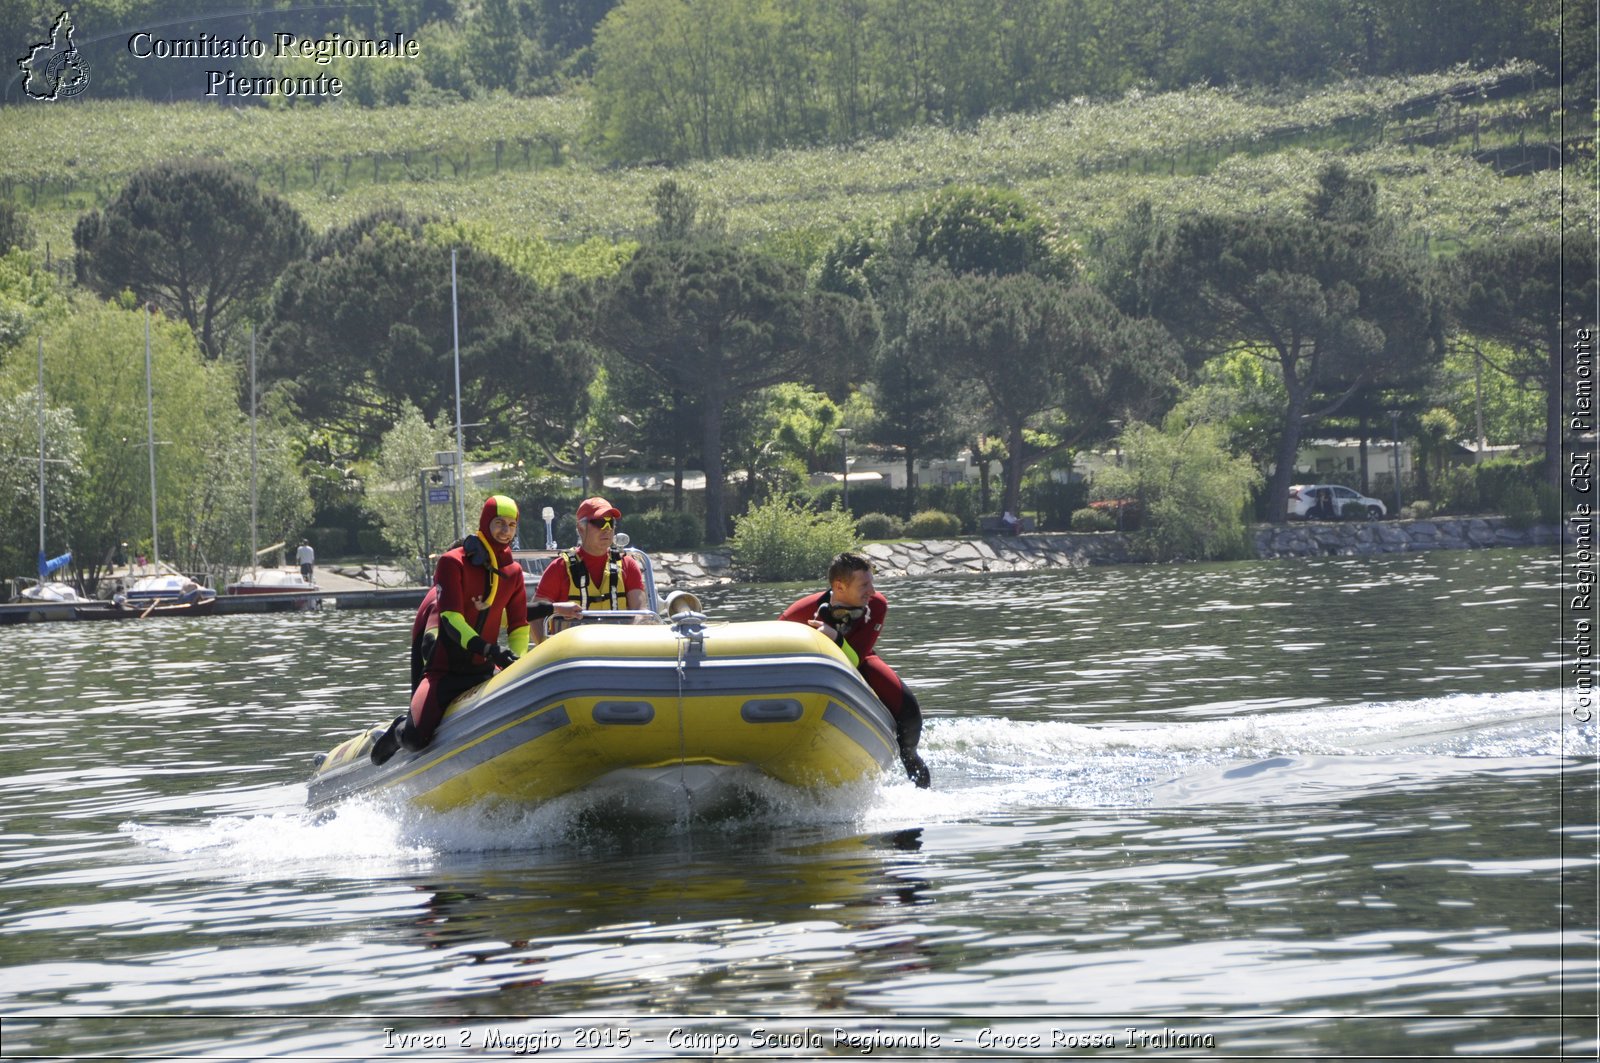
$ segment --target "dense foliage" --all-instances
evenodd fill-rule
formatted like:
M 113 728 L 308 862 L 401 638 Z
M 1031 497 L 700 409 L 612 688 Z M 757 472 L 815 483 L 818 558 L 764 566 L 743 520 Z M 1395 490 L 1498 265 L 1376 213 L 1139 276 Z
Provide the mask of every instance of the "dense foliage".
M 207 19 L 207 31 L 416 32 L 425 58 L 412 65 L 338 60 L 326 67 L 353 88 L 341 106 L 223 108 L 108 100 L 122 90 L 174 95 L 190 65 L 96 63 L 95 99 L 0 111 L 8 135 L 31 148 L 0 159 L 0 239 L 37 250 L 0 259 L 0 433 L 29 451 L 36 337 L 46 337 L 48 446 L 72 462 L 52 469 L 49 520 L 94 552 L 81 520 L 137 549 L 149 496 L 136 404 L 138 299 L 161 300 L 155 335 L 163 556 L 216 568 L 242 560 L 244 433 L 236 324 L 262 327 L 267 538 L 303 530 L 315 500 L 318 542 L 368 546 L 373 515 L 403 553 L 421 553 L 416 474 L 454 417 L 450 253 L 457 255 L 464 433 L 470 455 L 507 465 L 506 483 L 563 514 L 617 469 L 672 470 L 671 511 L 636 519 L 646 547 L 721 540 L 737 513 L 792 494 L 816 512 L 841 504 L 839 428 L 849 429 L 849 455 L 903 458 L 912 490 L 852 484 L 847 505 L 887 532 L 920 511 L 947 511 L 962 530 L 1007 507 L 1059 528 L 1083 505 L 1082 487 L 1050 478 L 1133 421 L 1185 426 L 1144 440 L 1152 454 L 1184 437 L 1217 459 L 1266 469 L 1308 430 L 1366 438 L 1395 422 L 1422 451 L 1427 487 L 1445 504 L 1544 505 L 1532 482 L 1470 493 L 1449 466 L 1481 413 L 1491 442 L 1522 442 L 1554 423 L 1548 406 L 1564 385 L 1548 308 L 1562 301 L 1569 326 L 1592 309 L 1592 246 L 1554 235 L 1593 205 L 1562 200 L 1562 160 L 1592 175 L 1592 146 L 1563 122 L 1588 104 L 1552 82 L 1593 60 L 1555 54 L 1556 0 L 1197 2 L 838 0 L 786 7 L 759 0 L 381 0 L 362 9 L 262 9 Z M 73 12 L 80 26 L 160 27 L 174 38 L 202 29 L 192 7 L 161 0 L 93 0 Z M 1183 513 L 1237 508 L 1237 480 L 1202 477 L 1204 501 L 1170 489 L 1178 515 L 1151 524 L 1153 554 L 1200 556 L 1220 548 L 1177 533 Z M 235 290 L 155 291 L 172 261 L 217 264 L 219 247 L 257 270 Z M 978 484 L 915 483 L 927 461 L 964 448 L 981 463 Z M 8 521 L 37 506 L 36 464 L 0 480 Z M 53 280 L 83 212 L 79 266 L 102 300 Z M 590 92 L 518 98 L 592 77 Z M 704 500 L 683 483 L 696 468 L 709 474 Z M 989 458 L 1002 462 L 1004 490 L 991 492 Z M 39 14 L 0 0 L 20 26 Z
M 207 356 L 219 357 L 229 324 L 251 309 L 250 302 L 264 295 L 281 271 L 301 255 L 311 235 L 304 221 L 290 205 L 229 168 L 208 163 L 176 163 L 137 172 L 105 209 L 84 215 L 74 230 L 78 282 L 108 297 L 126 291 L 187 322 Z
M 1398 238 L 1377 209 L 1377 187 L 1334 164 L 1325 169 L 1302 217 L 1266 217 L 1250 214 L 1218 214 L 1181 220 L 1155 237 L 1144 260 L 1143 299 L 1187 346 L 1196 362 L 1234 349 L 1267 358 L 1287 400 L 1278 420 L 1268 503 L 1273 520 L 1283 519 L 1304 431 L 1336 413 L 1353 395 L 1440 357 L 1441 309 L 1431 263 Z
M 766 0 L 626 0 L 597 29 L 594 129 L 614 156 L 630 160 L 708 158 L 796 144 L 849 143 L 929 122 L 949 127 L 998 113 L 1034 110 L 1072 98 L 1116 96 L 1136 86 L 1168 91 L 1193 85 L 1276 84 L 1285 80 L 1416 72 L 1463 62 L 1490 64 L 1513 58 L 1534 59 L 1552 71 L 1560 65 L 1557 0 L 1402 0 L 1351 7 L 1347 0 L 1154 0 L 1137 4 L 1095 0 L 863 0 L 782 6 Z
M 821 582 L 834 555 L 855 546 L 857 535 L 855 522 L 841 510 L 835 509 L 820 513 L 806 508 L 791 498 L 780 496 L 751 508 L 748 513 L 735 519 L 732 541 L 733 560 L 756 580 L 767 582 L 810 580 Z
M 1260 474 L 1247 459 L 1229 453 L 1225 431 L 1218 426 L 1182 423 L 1174 418 L 1161 428 L 1135 422 L 1124 430 L 1118 445 L 1125 460 L 1123 466 L 1106 471 L 1096 482 L 1096 491 L 1105 499 L 1136 499 L 1141 513 L 1140 529 L 1132 535 L 1135 545 L 1154 561 L 1234 559 L 1250 556 L 1246 519 L 1252 489 Z

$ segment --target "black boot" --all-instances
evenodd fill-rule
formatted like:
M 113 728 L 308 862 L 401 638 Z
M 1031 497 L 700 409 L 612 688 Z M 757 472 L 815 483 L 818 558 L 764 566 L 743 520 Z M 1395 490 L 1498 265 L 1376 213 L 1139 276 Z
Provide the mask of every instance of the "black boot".
M 919 788 L 928 788 L 931 784 L 930 770 L 917 751 L 922 730 L 922 715 L 918 701 L 909 689 L 903 688 L 902 712 L 896 719 L 897 740 L 902 765 L 909 779 Z
M 400 729 L 409 718 L 409 714 L 402 714 L 394 719 L 389 726 L 375 741 L 370 752 L 370 760 L 375 765 L 383 765 L 400 749 Z

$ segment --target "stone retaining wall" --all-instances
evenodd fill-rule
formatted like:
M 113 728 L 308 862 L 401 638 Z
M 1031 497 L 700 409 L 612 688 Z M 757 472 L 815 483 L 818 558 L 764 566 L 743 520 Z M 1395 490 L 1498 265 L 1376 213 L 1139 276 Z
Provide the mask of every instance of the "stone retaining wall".
M 1502 517 L 1375 522 L 1309 522 L 1257 526 L 1253 532 L 1258 558 L 1372 555 L 1442 549 L 1553 546 L 1560 541 L 1557 527 L 1514 528 Z M 861 551 L 873 559 L 876 575 L 887 577 L 1078 568 L 1092 565 L 1129 563 L 1134 559 L 1125 534 L 1113 532 L 1094 533 L 1049 533 L 952 540 L 932 540 L 866 544 Z M 652 552 L 658 589 L 663 593 L 675 587 L 692 587 L 734 582 L 737 578 L 728 549 L 694 553 Z
M 1520 529 L 1512 527 L 1504 517 L 1491 517 L 1375 522 L 1309 522 L 1286 525 L 1263 525 L 1253 530 L 1258 558 L 1365 555 L 1445 549 L 1550 546 L 1559 544 L 1559 532 L 1555 526 L 1538 526 Z

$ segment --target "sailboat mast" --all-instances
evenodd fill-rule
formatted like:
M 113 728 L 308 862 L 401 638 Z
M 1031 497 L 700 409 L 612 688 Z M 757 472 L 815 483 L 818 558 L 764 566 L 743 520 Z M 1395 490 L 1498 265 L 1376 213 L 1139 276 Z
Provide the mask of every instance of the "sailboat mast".
M 251 458 L 251 572 L 254 579 L 257 565 L 257 508 L 258 504 L 257 471 L 257 433 L 256 348 L 255 331 L 252 326 L 250 337 L 250 404 Z
M 456 449 L 455 464 L 456 514 L 456 531 L 459 538 L 466 530 L 465 489 L 464 443 L 462 417 L 459 344 L 459 320 L 457 290 L 457 251 L 452 248 L 451 257 L 452 304 L 452 319 L 454 359 Z
M 149 463 L 152 540 L 152 555 L 156 571 L 160 573 L 161 565 L 159 547 L 156 488 L 155 443 L 153 425 L 153 388 L 150 331 L 150 307 L 147 302 L 145 309 L 145 352 L 147 387 L 147 432 Z
M 38 566 L 40 570 L 40 580 L 44 579 L 44 568 L 46 556 L 46 436 L 43 346 L 41 333 L 38 338 L 38 418 L 39 440 L 39 543 Z

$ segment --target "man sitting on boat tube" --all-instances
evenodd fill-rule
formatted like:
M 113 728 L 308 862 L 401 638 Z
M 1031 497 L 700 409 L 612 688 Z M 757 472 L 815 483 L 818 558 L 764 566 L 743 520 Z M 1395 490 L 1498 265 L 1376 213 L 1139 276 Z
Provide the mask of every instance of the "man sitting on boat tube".
M 375 742 L 370 755 L 373 763 L 384 764 L 402 746 L 415 751 L 427 747 L 448 705 L 458 696 L 486 680 L 498 668 L 508 667 L 529 649 L 530 620 L 557 612 L 574 619 L 582 610 L 566 604 L 529 610 L 523 572 L 510 553 L 520 518 L 514 500 L 497 494 L 484 502 L 477 533 L 441 555 L 435 567 L 434 584 L 419 608 L 413 631 L 413 694 L 409 712 L 398 716 Z M 508 633 L 509 649 L 498 644 L 502 622 Z
M 643 571 L 636 559 L 625 555 L 614 545 L 617 524 L 623 514 L 603 497 L 591 497 L 581 502 L 576 513 L 580 541 L 577 549 L 561 553 L 544 571 L 535 592 L 535 608 L 544 603 L 570 603 L 585 611 L 600 610 L 644 610 L 646 606 Z M 534 639 L 541 642 L 546 635 L 536 627 Z M 558 615 L 566 616 L 557 606 Z
M 836 555 L 828 570 L 829 589 L 803 597 L 787 608 L 778 619 L 809 624 L 834 641 L 857 667 L 870 687 L 895 718 L 901 762 L 909 778 L 921 789 L 930 786 L 930 770 L 917 752 L 922 728 L 922 714 L 916 697 L 896 674 L 873 650 L 887 614 L 887 598 L 874 588 L 870 560 L 863 555 L 847 552 Z

